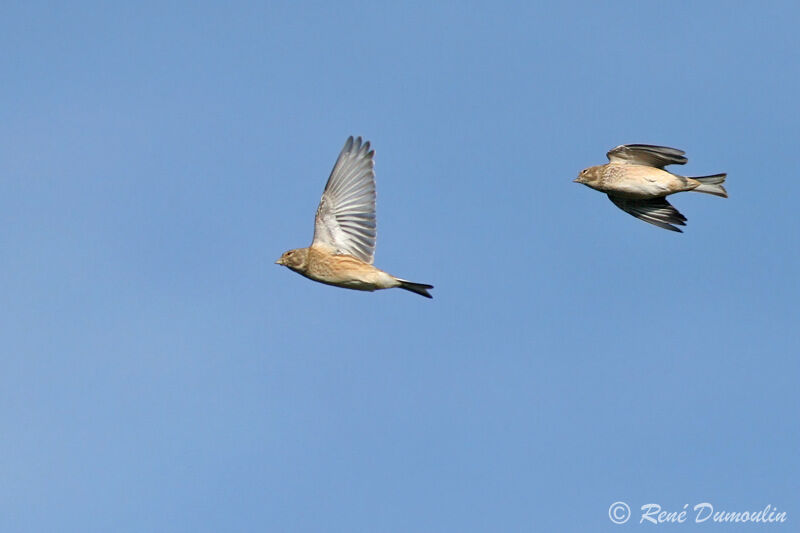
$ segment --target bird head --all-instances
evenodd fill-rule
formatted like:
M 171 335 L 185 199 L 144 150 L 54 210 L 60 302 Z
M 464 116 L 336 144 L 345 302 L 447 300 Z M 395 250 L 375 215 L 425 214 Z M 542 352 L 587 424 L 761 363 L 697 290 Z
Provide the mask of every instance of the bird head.
M 587 184 L 591 184 L 597 180 L 597 171 L 598 167 L 589 167 L 581 170 L 577 178 L 572 181 L 576 183 Z
M 307 261 L 308 249 L 294 249 L 284 252 L 282 255 L 276 262 L 276 264 L 281 265 L 296 271 L 301 270 L 305 267 Z

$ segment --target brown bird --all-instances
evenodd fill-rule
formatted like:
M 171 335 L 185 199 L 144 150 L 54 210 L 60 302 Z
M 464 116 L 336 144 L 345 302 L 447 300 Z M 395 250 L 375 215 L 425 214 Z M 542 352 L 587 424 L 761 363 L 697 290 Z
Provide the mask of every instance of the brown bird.
M 372 266 L 376 239 L 376 191 L 374 177 L 374 151 L 370 150 L 370 142 L 362 143 L 361 136 L 355 139 L 351 136 L 347 139 L 328 180 L 316 213 L 314 236 L 310 247 L 286 251 L 276 262 L 314 281 L 345 288 L 366 291 L 371 291 L 398 287 L 432 299 L 428 289 L 433 289 L 431 285 L 410 282 L 396 277 Z
M 688 161 L 683 151 L 673 148 L 641 144 L 620 145 L 606 153 L 610 163 L 584 169 L 574 181 L 608 194 L 609 199 L 619 208 L 646 222 L 671 231 L 682 232 L 676 225 L 685 226 L 686 218 L 666 200 L 665 196 L 684 191 L 697 191 L 727 198 L 727 192 L 722 184 L 726 178 L 726 173 L 696 177 L 685 177 L 666 171 L 664 167 L 671 164 L 684 164 Z

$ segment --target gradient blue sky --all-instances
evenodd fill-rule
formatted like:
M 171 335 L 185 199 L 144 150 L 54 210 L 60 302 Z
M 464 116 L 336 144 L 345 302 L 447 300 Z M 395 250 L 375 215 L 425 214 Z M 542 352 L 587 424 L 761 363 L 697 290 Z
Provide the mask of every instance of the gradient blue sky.
M 339 532 L 629 531 L 646 529 L 636 517 L 621 527 L 609 522 L 608 506 L 616 500 L 675 509 L 705 501 L 725 510 L 754 510 L 770 504 L 788 512 L 788 523 L 762 530 L 796 530 L 800 515 L 800 336 L 798 332 L 800 147 L 797 3 L 660 2 L 516 4 L 443 2 L 394 5 L 387 2 L 51 4 L 6 3 L 0 13 L 0 293 L 0 530 L 10 532 L 334 531 Z M 309 244 L 318 198 L 341 146 L 350 134 L 366 136 L 376 148 L 379 235 L 375 265 L 408 279 L 435 284 L 433 301 L 397 290 L 369 294 L 318 285 L 272 263 L 284 250 Z M 673 198 L 690 223 L 682 236 L 647 225 L 616 209 L 603 195 L 571 181 L 583 167 L 604 162 L 608 148 L 633 141 L 686 149 L 688 175 L 728 171 L 729 200 L 692 193 Z M 672 530 L 726 530 L 725 526 L 682 524 Z

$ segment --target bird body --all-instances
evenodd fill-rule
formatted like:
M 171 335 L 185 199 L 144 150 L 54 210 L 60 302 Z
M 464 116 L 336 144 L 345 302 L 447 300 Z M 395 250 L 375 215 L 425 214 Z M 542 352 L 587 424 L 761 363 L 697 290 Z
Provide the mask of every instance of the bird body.
M 307 248 L 292 250 L 279 259 L 278 263 L 312 280 L 330 285 L 357 290 L 370 291 L 397 287 L 401 285 L 397 278 L 355 257 L 344 254 L 336 254 L 319 247 L 311 246 Z M 297 257 L 297 261 L 292 260 Z
M 694 189 L 699 186 L 700 182 L 694 179 L 681 176 L 656 168 L 640 165 L 617 163 L 610 163 L 589 168 L 593 178 L 585 183 L 590 187 L 600 191 L 631 199 L 642 199 L 668 195 Z
M 609 163 L 584 169 L 574 181 L 607 194 L 610 200 L 619 208 L 644 221 L 662 228 L 677 232 L 682 232 L 677 226 L 685 226 L 686 218 L 666 200 L 666 196 L 685 191 L 696 191 L 723 197 L 727 197 L 727 192 L 722 184 L 726 178 L 726 174 L 694 177 L 685 177 L 666 171 L 664 167 L 671 164 L 685 164 L 688 160 L 683 156 L 684 152 L 674 148 L 637 144 L 618 146 L 607 153 Z
M 345 143 L 324 190 L 315 218 L 315 229 L 313 241 L 310 247 L 286 251 L 276 262 L 312 280 L 339 287 L 364 291 L 371 291 L 398 287 L 432 299 L 428 291 L 433 285 L 414 283 L 394 276 L 377 268 L 372 265 L 376 238 L 375 189 L 373 165 L 374 151 L 370 151 L 369 142 L 363 143 L 360 137 L 356 139 L 350 137 Z

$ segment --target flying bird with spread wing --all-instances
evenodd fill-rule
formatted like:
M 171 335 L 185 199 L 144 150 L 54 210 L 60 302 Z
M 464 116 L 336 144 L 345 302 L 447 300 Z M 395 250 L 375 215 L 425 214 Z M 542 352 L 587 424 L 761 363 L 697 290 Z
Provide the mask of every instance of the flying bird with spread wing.
M 351 136 L 347 140 L 331 172 L 316 213 L 314 235 L 310 247 L 286 251 L 276 262 L 314 281 L 345 288 L 364 291 L 371 291 L 398 287 L 432 299 L 428 289 L 433 289 L 432 285 L 417 283 L 398 278 L 373 266 L 373 262 L 376 239 L 376 191 L 374 175 L 374 150 L 370 150 L 370 143 Z
M 678 226 L 685 226 L 687 219 L 666 200 L 666 196 L 683 191 L 696 191 L 727 198 L 727 193 L 723 185 L 727 175 L 723 173 L 713 175 L 696 177 L 684 177 L 667 171 L 664 167 L 673 164 L 684 165 L 688 160 L 681 149 L 641 144 L 619 145 L 607 153 L 609 163 L 584 169 L 574 181 L 607 194 L 609 198 L 617 207 L 639 219 L 659 227 L 676 232 L 683 232 Z

